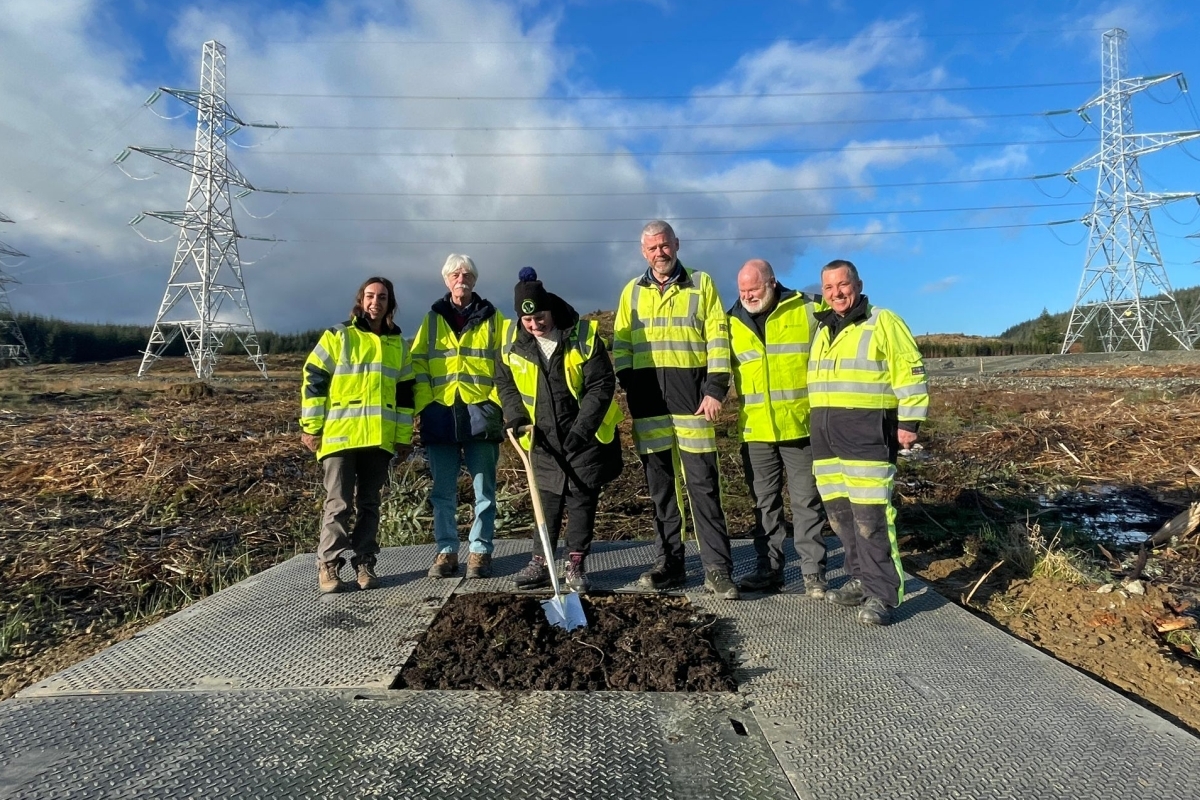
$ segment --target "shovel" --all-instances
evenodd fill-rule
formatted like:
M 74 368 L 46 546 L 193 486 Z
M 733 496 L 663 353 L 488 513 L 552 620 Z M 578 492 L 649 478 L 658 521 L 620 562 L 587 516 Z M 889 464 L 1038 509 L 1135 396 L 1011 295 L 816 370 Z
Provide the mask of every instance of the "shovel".
M 575 592 L 561 593 L 555 566 L 554 552 L 551 547 L 536 481 L 529 457 L 517 440 L 512 429 L 508 429 L 508 436 L 522 461 L 525 469 L 534 512 L 535 522 L 544 553 L 554 594 L 553 598 L 541 602 L 548 623 L 569 631 L 579 627 L 586 627 L 587 623 L 585 614 L 582 608 L 579 595 Z M 532 447 L 535 428 L 531 425 L 520 430 L 529 433 Z

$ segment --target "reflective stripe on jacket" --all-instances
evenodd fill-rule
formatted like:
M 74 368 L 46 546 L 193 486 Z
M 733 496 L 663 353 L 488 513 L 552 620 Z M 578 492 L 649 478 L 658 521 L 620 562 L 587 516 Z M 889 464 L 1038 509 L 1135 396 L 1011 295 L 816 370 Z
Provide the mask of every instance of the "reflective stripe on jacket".
M 905 323 L 895 313 L 868 305 L 863 318 L 846 325 L 831 342 L 830 329 L 822 323 L 817 330 L 808 364 L 808 392 L 811 408 L 896 409 L 899 423 L 924 421 L 927 417 L 929 399 L 923 360 L 913 337 Z
M 321 445 L 316 455 L 318 459 L 345 449 L 376 446 L 392 452 L 397 444 L 409 444 L 412 438 L 414 373 L 411 356 L 398 328 L 393 326 L 382 334 L 373 333 L 362 319 L 354 318 L 325 331 L 306 361 L 302 385 L 300 427 L 307 433 L 321 436 Z
M 766 344 L 748 318 L 749 313 L 739 302 L 731 309 L 729 323 L 734 381 L 739 402 L 739 428 L 742 442 L 782 442 L 808 437 L 810 433 L 810 410 L 808 392 L 808 365 L 811 342 L 816 326 L 815 303 L 804 293 L 785 291 L 765 320 Z
M 643 277 L 629 283 L 622 293 L 615 318 L 614 371 L 652 367 L 703 368 L 710 372 L 726 372 L 730 370 L 727 321 L 715 288 L 708 274 L 685 269 L 688 280 L 673 284 L 662 292 Z
M 562 359 L 567 388 L 578 403 L 582 398 L 584 383 L 584 366 L 594 353 L 598 326 L 595 321 L 579 320 L 571 331 L 570 336 L 560 344 L 564 349 Z M 512 347 L 517 331 L 517 326 L 512 324 L 509 340 L 504 349 L 504 360 L 512 373 L 513 381 L 530 420 L 536 426 L 537 391 L 540 365 Z M 625 416 L 613 397 L 594 437 L 600 442 L 606 444 L 612 441 L 617 426 Z M 530 438 L 528 432 L 518 440 L 526 450 L 530 450 Z
M 693 415 L 705 395 L 724 402 L 728 388 L 730 368 L 728 322 L 715 287 L 708 275 L 677 265 L 678 279 L 669 284 L 664 291 L 646 274 L 630 282 L 622 291 L 614 322 L 613 362 L 618 379 L 626 392 L 630 414 L 635 419 L 666 414 Z
M 456 335 L 447 320 L 435 311 L 430 311 L 424 319 L 413 341 L 413 358 L 416 377 L 416 411 L 420 412 L 431 403 L 453 406 L 456 398 L 467 404 L 481 403 L 487 400 L 500 404 L 494 381 L 495 357 L 508 332 L 509 321 L 497 310 L 478 325 L 468 327 Z

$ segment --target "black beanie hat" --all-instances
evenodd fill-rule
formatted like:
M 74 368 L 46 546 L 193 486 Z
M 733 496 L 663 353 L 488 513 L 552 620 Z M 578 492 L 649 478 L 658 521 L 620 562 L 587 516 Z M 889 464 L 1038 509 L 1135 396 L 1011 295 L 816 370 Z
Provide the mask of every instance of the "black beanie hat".
M 518 316 L 527 316 L 549 309 L 548 295 L 541 281 L 537 279 L 536 271 L 530 267 L 524 267 L 519 274 L 519 280 L 514 289 L 514 310 Z

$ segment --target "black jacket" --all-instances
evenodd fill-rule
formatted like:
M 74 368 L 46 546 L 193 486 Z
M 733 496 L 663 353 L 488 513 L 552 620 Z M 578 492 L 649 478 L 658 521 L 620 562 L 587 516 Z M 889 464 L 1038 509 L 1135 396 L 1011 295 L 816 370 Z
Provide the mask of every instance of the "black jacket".
M 536 409 L 537 429 L 531 459 L 539 487 L 543 492 L 566 493 L 568 481 L 574 491 L 596 491 L 621 473 L 623 466 L 619 432 L 605 445 L 594 438 L 615 394 L 616 382 L 609 356 L 601 338 L 596 333 L 591 356 L 583 365 L 583 387 L 578 402 L 570 392 L 563 363 L 563 352 L 570 346 L 579 317 L 573 307 L 550 293 L 550 309 L 557 329 L 562 338 L 546 365 L 536 340 L 515 321 L 518 331 L 513 351 L 539 366 Z M 498 355 L 496 378 L 506 421 L 528 420 L 528 414 L 515 383 L 510 367 Z M 572 449 L 567 446 L 567 438 L 573 430 L 587 441 L 583 447 Z

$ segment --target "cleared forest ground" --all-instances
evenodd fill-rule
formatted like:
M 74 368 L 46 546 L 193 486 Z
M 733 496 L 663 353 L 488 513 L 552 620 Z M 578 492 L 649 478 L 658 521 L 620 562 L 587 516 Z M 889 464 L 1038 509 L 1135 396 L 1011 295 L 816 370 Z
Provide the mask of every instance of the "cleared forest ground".
M 1196 660 L 1195 614 L 1200 592 L 1200 547 L 1194 531 L 1153 552 L 1139 584 L 1124 585 L 1141 537 L 1200 497 L 1200 416 L 1200 362 L 1192 353 L 930 360 L 933 406 L 920 451 L 902 461 L 896 497 L 905 563 L 947 597 L 1194 730 L 1200 731 L 1200 661 Z M 272 359 L 273 382 L 263 383 L 252 369 L 227 358 L 211 385 L 196 384 L 182 361 L 161 361 L 147 381 L 136 381 L 134 362 L 74 366 L 48 365 L 0 370 L 0 683 L 4 697 L 245 576 L 315 547 L 321 492 L 318 467 L 300 445 L 295 421 L 301 359 Z M 384 503 L 384 545 L 429 542 L 428 477 L 419 458 L 400 467 Z M 603 498 L 597 528 L 602 539 L 626 539 L 651 535 L 650 506 L 636 458 L 626 447 L 626 472 Z M 732 402 L 720 423 L 721 464 L 732 533 L 748 536 L 753 521 L 740 467 Z M 522 469 L 505 451 L 499 475 L 499 535 L 527 536 L 531 520 Z

